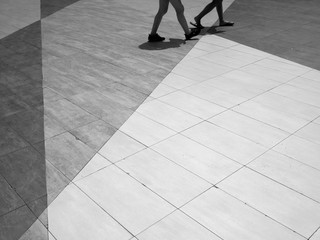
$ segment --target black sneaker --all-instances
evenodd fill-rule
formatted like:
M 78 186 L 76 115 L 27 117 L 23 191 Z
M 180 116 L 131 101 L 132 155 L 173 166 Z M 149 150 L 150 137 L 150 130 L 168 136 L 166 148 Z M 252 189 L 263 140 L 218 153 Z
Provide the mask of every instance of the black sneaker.
M 156 33 L 156 34 L 153 35 L 149 34 L 148 39 L 149 42 L 160 42 L 165 40 L 165 38 L 160 36 Z
M 189 34 L 185 34 L 185 39 L 188 40 L 189 40 L 194 37 L 198 35 L 201 31 L 201 29 L 199 28 L 192 28 Z

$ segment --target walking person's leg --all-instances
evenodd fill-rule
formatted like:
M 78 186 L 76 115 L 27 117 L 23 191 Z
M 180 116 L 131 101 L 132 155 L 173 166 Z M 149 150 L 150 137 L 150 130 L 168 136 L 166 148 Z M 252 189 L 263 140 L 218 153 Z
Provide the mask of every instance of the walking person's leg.
M 195 17 L 194 18 L 195 22 L 195 26 L 199 28 L 204 28 L 201 24 L 201 19 L 210 12 L 217 6 L 217 0 L 212 0 L 212 2 L 205 6 L 205 8 Z
M 157 13 L 154 19 L 153 26 L 150 34 L 149 35 L 148 40 L 151 42 L 162 41 L 166 39 L 164 37 L 160 37 L 157 33 L 159 27 L 162 19 L 165 14 L 167 13 L 169 2 L 169 0 L 159 0 L 159 8 Z
M 199 28 L 204 28 L 201 24 L 201 19 L 210 12 L 216 7 L 219 19 L 219 25 L 222 26 L 232 26 L 235 24 L 232 22 L 224 21 L 223 14 L 223 8 L 222 1 L 224 0 L 212 0 L 212 2 L 207 5 L 206 6 L 195 18 L 194 16 L 195 23 L 196 24 L 192 23 L 191 24 Z
M 217 4 L 216 7 L 219 19 L 219 26 L 233 26 L 234 24 L 233 22 L 225 21 L 223 15 L 223 6 L 222 1 L 224 0 L 217 0 Z
M 187 23 L 184 13 L 184 7 L 181 1 L 182 0 L 169 0 L 172 5 L 174 8 L 175 9 L 178 21 L 183 29 L 184 30 L 186 39 L 188 40 L 195 36 L 199 34 L 200 31 L 199 31 L 195 29 L 190 30 Z

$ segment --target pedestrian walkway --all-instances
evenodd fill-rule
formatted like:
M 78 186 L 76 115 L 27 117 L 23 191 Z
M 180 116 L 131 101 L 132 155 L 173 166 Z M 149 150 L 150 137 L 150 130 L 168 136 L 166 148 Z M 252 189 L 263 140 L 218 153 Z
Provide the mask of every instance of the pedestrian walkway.
M 171 12 L 160 30 L 170 39 L 162 43 L 145 43 L 154 13 L 145 14 L 156 7 L 143 0 L 129 6 L 127 1 L 91 1 L 81 0 L 50 15 L 48 10 L 43 19 L 0 40 L 1 54 L 1 115 L 0 190 L 0 239 L 114 239 L 118 240 L 181 239 L 269 239 L 320 239 L 320 147 L 320 73 L 313 61 L 304 61 L 301 57 L 293 59 L 283 51 L 277 56 L 271 51 L 251 47 L 253 42 L 237 39 L 242 25 L 242 5 L 237 2 L 225 2 L 226 16 L 240 25 L 233 28 L 206 28 L 196 41 L 183 42 L 183 33 Z M 207 1 L 185 2 L 188 20 L 203 7 Z M 212 25 L 214 20 L 206 18 L 202 25 Z M 318 36 L 316 29 L 312 36 Z

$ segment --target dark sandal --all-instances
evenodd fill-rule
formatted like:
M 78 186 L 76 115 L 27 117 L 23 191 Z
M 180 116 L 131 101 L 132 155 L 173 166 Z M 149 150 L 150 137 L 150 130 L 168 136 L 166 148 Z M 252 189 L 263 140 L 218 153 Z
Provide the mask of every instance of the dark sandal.
M 161 42 L 165 40 L 165 38 L 160 36 L 156 33 L 156 34 L 153 35 L 149 34 L 148 39 L 149 42 Z
M 191 22 L 190 23 L 191 25 L 199 29 L 203 29 L 205 27 L 199 23 L 199 24 Z
M 191 30 L 189 34 L 185 34 L 185 40 L 189 40 L 194 37 L 198 35 L 199 34 L 201 30 L 198 28 L 195 28 L 191 29 Z
M 223 27 L 224 26 L 233 26 L 234 24 L 234 22 L 230 22 L 226 21 L 224 22 L 219 24 L 219 26 Z

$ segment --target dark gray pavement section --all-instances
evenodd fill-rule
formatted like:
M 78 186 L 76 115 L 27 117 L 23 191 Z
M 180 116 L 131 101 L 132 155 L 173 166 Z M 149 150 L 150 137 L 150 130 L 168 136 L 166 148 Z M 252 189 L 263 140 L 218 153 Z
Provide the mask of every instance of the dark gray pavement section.
M 320 1 L 316 0 L 307 0 L 303 1 L 295 0 L 284 0 L 280 1 L 276 0 L 265 1 L 259 0 L 237 0 L 225 11 L 225 19 L 234 21 L 235 25 L 232 29 L 228 28 L 219 28 L 218 35 L 245 45 L 267 52 L 292 61 L 320 70 L 320 19 L 319 15 L 320 11 Z M 215 27 L 208 32 L 215 33 Z

